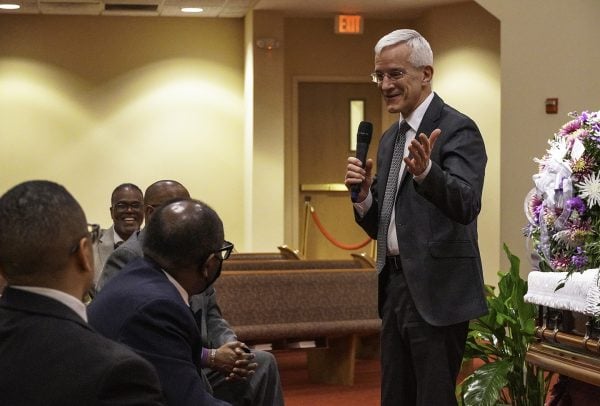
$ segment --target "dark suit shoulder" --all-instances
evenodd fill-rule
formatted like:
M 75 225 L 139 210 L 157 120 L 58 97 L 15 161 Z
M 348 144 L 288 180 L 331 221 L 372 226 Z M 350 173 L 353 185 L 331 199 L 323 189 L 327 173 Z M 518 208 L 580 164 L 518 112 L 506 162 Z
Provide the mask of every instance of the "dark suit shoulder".
M 162 405 L 160 387 L 155 370 L 149 363 L 127 348 L 101 336 L 84 323 L 68 318 L 58 318 L 53 316 L 19 311 L 14 309 L 0 308 L 0 371 L 12 371 L 0 380 L 0 404 L 23 405 L 99 405 L 103 404 L 124 405 Z

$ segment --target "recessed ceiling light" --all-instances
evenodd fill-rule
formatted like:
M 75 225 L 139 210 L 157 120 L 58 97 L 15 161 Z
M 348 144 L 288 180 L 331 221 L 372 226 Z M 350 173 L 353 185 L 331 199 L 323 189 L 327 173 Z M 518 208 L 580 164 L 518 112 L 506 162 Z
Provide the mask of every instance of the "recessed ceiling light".
M 185 8 L 181 8 L 181 11 L 185 13 L 200 13 L 204 11 L 202 8 L 196 7 L 183 7 Z
M 9 10 L 13 10 L 20 9 L 21 6 L 18 4 L 0 4 L 0 9 Z

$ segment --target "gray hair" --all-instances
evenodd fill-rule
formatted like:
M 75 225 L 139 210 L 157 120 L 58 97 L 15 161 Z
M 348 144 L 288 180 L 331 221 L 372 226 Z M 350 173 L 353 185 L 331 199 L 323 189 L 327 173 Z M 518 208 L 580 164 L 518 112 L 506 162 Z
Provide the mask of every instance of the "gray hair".
M 377 43 L 374 48 L 376 57 L 380 54 L 384 48 L 399 44 L 404 43 L 411 48 L 411 53 L 409 57 L 409 61 L 414 67 L 433 66 L 433 53 L 429 43 L 424 37 L 415 30 L 407 29 L 398 29 L 382 37 Z

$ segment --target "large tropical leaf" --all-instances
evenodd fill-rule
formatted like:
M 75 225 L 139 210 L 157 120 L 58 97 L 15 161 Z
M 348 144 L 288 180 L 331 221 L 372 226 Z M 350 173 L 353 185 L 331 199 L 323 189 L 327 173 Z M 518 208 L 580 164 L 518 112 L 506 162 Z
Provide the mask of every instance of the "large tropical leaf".
M 500 391 L 506 386 L 508 374 L 512 369 L 512 364 L 507 360 L 497 360 L 497 361 L 483 365 L 474 372 L 472 379 L 468 380 L 467 388 L 464 394 L 464 406 L 492 406 L 497 405 Z

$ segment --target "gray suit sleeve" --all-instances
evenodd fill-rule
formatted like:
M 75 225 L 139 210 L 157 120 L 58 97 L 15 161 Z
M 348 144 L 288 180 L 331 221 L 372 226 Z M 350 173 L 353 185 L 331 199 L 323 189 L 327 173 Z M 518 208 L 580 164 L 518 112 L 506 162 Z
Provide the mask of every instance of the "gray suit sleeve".
M 209 342 L 217 348 L 228 342 L 237 340 L 237 337 L 229 324 L 223 317 L 220 309 L 217 303 L 217 297 L 215 288 L 211 288 L 206 292 L 207 300 L 207 326 Z
M 190 297 L 190 306 L 195 315 L 196 320 L 201 332 L 204 346 L 208 348 L 217 348 L 226 343 L 237 340 L 237 337 L 229 324 L 223 317 L 220 309 L 217 303 L 216 290 L 212 287 L 201 294 Z
M 111 254 L 108 258 L 101 274 L 100 278 L 96 287 L 97 291 L 100 291 L 106 284 L 110 280 L 130 262 L 139 257 L 139 255 L 125 246 L 121 246 Z

